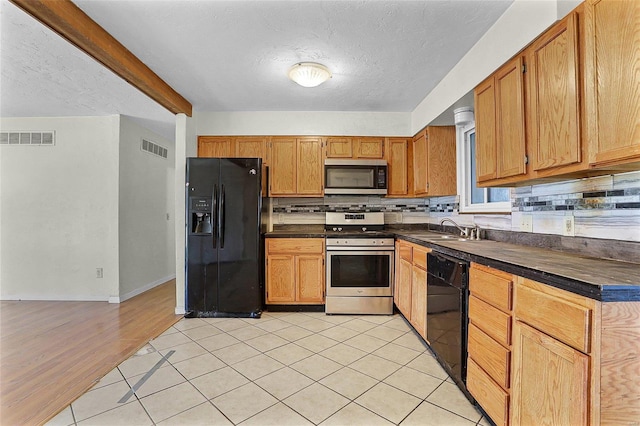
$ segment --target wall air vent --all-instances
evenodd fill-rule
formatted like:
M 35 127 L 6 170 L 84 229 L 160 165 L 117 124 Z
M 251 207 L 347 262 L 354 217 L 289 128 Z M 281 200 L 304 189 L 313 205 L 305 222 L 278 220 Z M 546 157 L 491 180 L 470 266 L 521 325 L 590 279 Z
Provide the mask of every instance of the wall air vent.
M 141 147 L 142 151 L 161 157 L 166 159 L 168 154 L 167 148 L 161 146 L 155 143 L 145 139 L 142 139 L 141 143 Z
M 0 132 L 0 145 L 26 145 L 49 146 L 53 146 L 55 140 L 53 131 L 39 132 L 20 132 L 17 131 L 13 132 Z

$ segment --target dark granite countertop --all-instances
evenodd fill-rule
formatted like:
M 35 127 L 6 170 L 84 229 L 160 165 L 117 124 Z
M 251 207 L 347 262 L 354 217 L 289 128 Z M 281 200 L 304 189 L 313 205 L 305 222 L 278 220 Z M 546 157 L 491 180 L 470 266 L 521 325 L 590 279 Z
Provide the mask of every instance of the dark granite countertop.
M 395 237 L 429 247 L 439 252 L 499 269 L 554 286 L 578 294 L 601 301 L 640 301 L 640 264 L 601 259 L 545 249 L 488 240 L 472 241 L 460 241 L 456 239 L 432 240 L 442 234 L 422 231 L 396 231 Z
M 489 240 L 471 241 L 459 241 L 455 239 L 439 239 L 443 234 L 430 231 L 392 229 L 397 238 L 425 246 L 441 253 L 489 266 L 594 299 L 602 301 L 640 301 L 640 264 L 602 259 L 546 249 Z M 323 227 L 316 225 L 286 227 L 266 233 L 265 238 L 323 238 L 325 234 Z
M 310 225 L 301 225 L 299 226 L 291 226 L 271 231 L 264 234 L 266 238 L 324 238 L 325 236 L 324 226 Z

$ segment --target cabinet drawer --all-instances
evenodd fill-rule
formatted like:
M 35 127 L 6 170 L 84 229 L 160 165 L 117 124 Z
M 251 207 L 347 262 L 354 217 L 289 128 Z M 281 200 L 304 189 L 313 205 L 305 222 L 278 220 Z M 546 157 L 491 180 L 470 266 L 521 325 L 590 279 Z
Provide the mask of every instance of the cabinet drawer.
M 472 295 L 469 299 L 469 320 L 475 325 L 502 345 L 508 347 L 511 342 L 511 316 L 486 303 Z
M 267 239 L 267 254 L 278 253 L 290 253 L 294 254 L 307 253 L 312 253 L 319 254 L 324 252 L 324 240 L 315 238 L 312 239 L 308 238 L 283 238 L 279 239 Z
M 587 307 L 578 305 L 569 301 L 523 286 L 519 286 L 516 295 L 516 317 L 522 321 L 566 344 L 584 353 L 590 353 L 590 330 L 592 310 Z
M 468 354 L 490 377 L 504 389 L 510 388 L 510 360 L 511 352 L 482 331 L 474 325 L 470 323 L 468 334 Z
M 432 250 L 426 248 L 420 247 L 414 247 L 413 250 L 413 263 L 416 267 L 417 266 L 426 271 L 427 269 L 426 259 L 427 253 L 428 253 Z
M 511 311 L 512 307 L 512 294 L 513 282 L 510 275 L 490 268 L 474 264 L 470 269 L 469 285 L 470 291 L 473 295 L 505 312 Z
M 407 244 L 400 244 L 399 247 L 399 252 L 400 258 L 405 260 L 409 262 L 412 262 L 412 251 L 413 251 L 411 246 Z
M 475 398 L 485 411 L 498 426 L 507 425 L 509 417 L 509 395 L 503 390 L 471 359 L 468 360 L 467 381 L 467 387 L 469 391 Z

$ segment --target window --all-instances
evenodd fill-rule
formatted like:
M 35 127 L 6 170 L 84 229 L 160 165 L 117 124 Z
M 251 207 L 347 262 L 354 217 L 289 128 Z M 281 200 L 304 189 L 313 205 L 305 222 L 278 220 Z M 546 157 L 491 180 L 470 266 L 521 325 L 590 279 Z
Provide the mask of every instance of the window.
M 458 192 L 460 195 L 460 212 L 472 213 L 491 212 L 498 212 L 502 213 L 511 211 L 510 195 L 510 188 L 479 188 L 476 183 L 476 166 L 475 123 L 471 122 L 463 126 L 457 126 L 458 178 Z

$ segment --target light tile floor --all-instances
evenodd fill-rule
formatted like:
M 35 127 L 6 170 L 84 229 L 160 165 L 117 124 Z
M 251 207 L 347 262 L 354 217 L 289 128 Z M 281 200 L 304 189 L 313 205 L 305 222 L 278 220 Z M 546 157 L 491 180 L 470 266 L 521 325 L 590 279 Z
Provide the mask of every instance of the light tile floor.
M 323 313 L 264 312 L 261 319 L 183 319 L 107 375 L 91 389 L 50 421 L 50 425 L 370 425 L 489 425 L 452 382 L 424 344 L 401 316 L 328 316 Z

